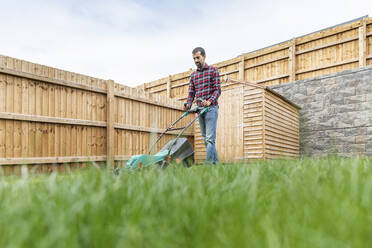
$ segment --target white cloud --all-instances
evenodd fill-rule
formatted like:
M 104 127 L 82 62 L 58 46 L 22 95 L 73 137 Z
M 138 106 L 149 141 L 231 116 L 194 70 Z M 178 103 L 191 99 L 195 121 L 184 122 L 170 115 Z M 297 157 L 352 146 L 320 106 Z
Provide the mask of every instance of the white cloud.
M 117 82 L 133 86 L 145 82 L 186 70 L 194 66 L 191 57 L 191 50 L 196 46 L 204 46 L 207 51 L 207 62 L 213 63 L 232 58 L 241 54 L 321 29 L 368 14 L 365 10 L 371 10 L 372 1 L 279 1 L 246 1 L 240 0 L 228 1 L 181 1 L 178 6 L 175 1 L 121 1 L 117 0 L 101 1 L 69 1 L 57 2 L 37 0 L 29 1 L 0 2 L 3 7 L 0 28 L 2 33 L 0 41 L 0 54 L 11 56 L 105 79 L 113 79 Z

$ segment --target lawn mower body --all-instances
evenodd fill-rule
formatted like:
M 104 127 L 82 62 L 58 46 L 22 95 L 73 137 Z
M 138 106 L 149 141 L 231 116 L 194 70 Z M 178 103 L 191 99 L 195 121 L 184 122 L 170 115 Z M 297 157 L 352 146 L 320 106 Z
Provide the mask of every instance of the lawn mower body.
M 183 113 L 180 118 L 170 125 L 164 132 L 160 134 L 156 141 L 152 144 L 148 153 L 148 154 L 135 155 L 130 158 L 126 164 L 126 169 L 132 169 L 143 168 L 155 165 L 165 166 L 172 161 L 174 161 L 185 166 L 190 166 L 193 161 L 193 156 L 194 152 L 187 138 L 183 137 L 180 137 L 189 126 L 191 126 L 196 119 L 207 110 L 207 106 L 206 108 L 195 107 L 194 109 L 190 109 Z M 170 131 L 174 131 L 176 130 L 181 130 L 177 137 L 168 142 L 159 152 L 154 155 L 151 154 L 151 152 L 154 148 L 156 144 L 163 136 L 165 134 Z M 197 116 L 188 124 L 184 127 L 178 128 L 174 128 L 174 125 L 183 118 L 190 113 L 197 113 Z
M 173 139 L 166 144 L 157 154 L 153 155 L 144 155 L 146 154 L 132 156 L 126 165 L 126 168 L 130 169 L 143 168 L 155 165 L 159 165 L 162 166 L 167 163 L 168 165 L 171 161 L 188 166 L 193 157 L 194 152 L 187 138 L 181 137 L 183 138 L 179 138 Z

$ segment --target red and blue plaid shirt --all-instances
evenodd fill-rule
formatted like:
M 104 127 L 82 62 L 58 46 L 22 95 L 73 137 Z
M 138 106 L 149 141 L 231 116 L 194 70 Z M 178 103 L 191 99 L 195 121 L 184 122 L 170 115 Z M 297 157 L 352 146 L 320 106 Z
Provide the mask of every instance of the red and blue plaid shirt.
M 188 106 L 191 106 L 195 97 L 196 97 L 196 105 L 201 106 L 202 100 L 207 100 L 211 102 L 211 105 L 218 105 L 218 98 L 221 93 L 221 86 L 219 73 L 217 67 L 208 66 L 206 63 L 200 70 L 199 67 L 196 71 L 191 74 L 189 85 L 188 97 L 187 102 Z

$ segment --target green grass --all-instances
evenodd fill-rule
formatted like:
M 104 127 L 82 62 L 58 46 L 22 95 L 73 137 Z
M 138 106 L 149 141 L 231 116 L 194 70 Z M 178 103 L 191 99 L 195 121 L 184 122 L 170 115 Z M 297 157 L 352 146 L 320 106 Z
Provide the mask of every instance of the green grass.
M 107 170 L 92 169 L 61 175 L 46 175 L 0 178 L 0 247 L 188 247 L 372 247 L 372 159 L 360 158 L 346 159 L 331 157 L 322 159 L 309 159 L 288 161 L 284 160 L 262 162 L 258 163 L 212 166 L 195 166 L 187 169 L 171 166 L 165 170 L 149 169 L 122 173 L 117 177 Z

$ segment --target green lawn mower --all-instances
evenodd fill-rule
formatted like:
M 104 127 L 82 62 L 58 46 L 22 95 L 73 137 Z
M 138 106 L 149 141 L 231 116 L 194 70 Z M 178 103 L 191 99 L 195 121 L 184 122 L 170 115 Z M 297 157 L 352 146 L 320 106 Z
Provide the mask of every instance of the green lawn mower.
M 131 170 L 140 168 L 144 168 L 152 166 L 158 166 L 162 168 L 168 165 L 171 161 L 175 161 L 177 163 L 182 164 L 188 168 L 193 162 L 193 156 L 194 152 L 187 138 L 181 137 L 185 130 L 194 123 L 196 119 L 206 111 L 207 111 L 208 107 L 197 107 L 199 106 L 189 109 L 185 112 L 162 133 L 159 136 L 156 140 L 151 146 L 149 150 L 148 154 L 135 155 L 130 158 L 126 164 L 125 168 Z M 166 144 L 159 152 L 154 155 L 150 155 L 155 146 L 166 133 L 174 130 L 181 130 L 177 136 Z M 178 122 L 190 113 L 197 113 L 196 117 L 189 123 L 185 126 L 176 128 L 174 127 Z

